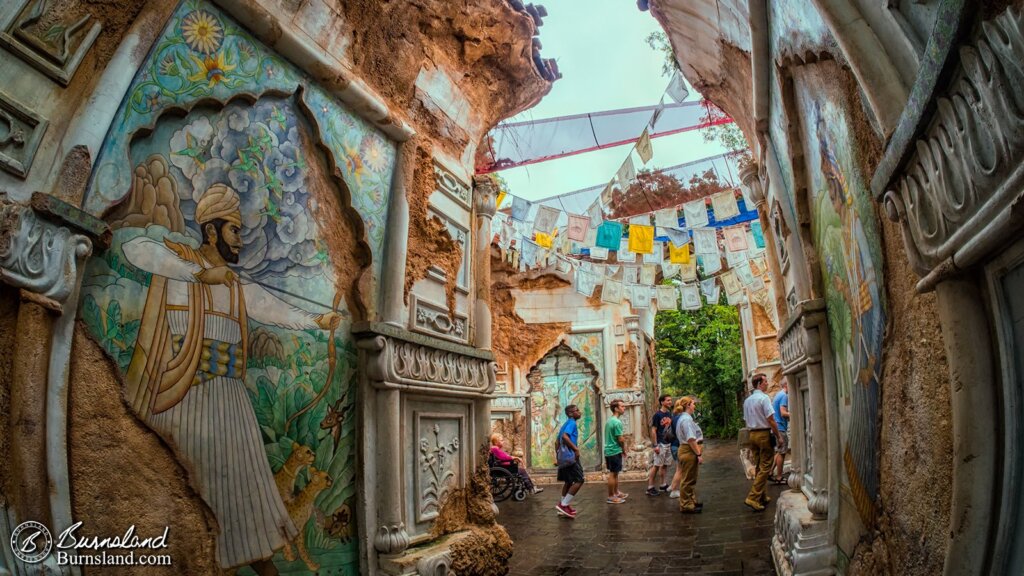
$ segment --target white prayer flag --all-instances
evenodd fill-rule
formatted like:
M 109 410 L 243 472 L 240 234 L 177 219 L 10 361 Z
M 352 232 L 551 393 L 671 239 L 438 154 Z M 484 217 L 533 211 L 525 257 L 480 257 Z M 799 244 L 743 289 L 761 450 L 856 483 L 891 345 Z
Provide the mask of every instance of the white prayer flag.
M 747 287 L 748 291 L 752 294 L 756 294 L 766 289 L 765 283 L 763 279 L 759 277 L 755 277 L 753 282 Z
M 552 233 L 556 227 L 558 219 L 561 213 L 558 209 L 548 206 L 540 206 L 534 221 L 534 230 L 544 233 Z
M 741 290 L 742 287 L 734 270 L 730 270 L 720 275 L 720 279 L 727 294 L 732 294 Z
M 591 297 L 596 287 L 598 278 L 596 274 L 588 272 L 582 270 L 578 270 L 575 275 L 576 281 L 576 291 L 585 296 Z
M 623 282 L 627 284 L 636 284 L 638 281 L 639 272 L 639 268 L 635 266 L 624 266 L 623 269 Z
M 556 270 L 561 273 L 566 274 L 570 272 L 572 268 L 572 266 L 569 260 L 565 258 L 560 256 L 556 256 Z
M 607 248 L 593 246 L 589 248 L 590 258 L 596 260 L 606 260 L 608 256 L 609 252 Z
M 538 255 L 540 251 L 540 246 L 528 239 L 522 238 L 523 242 L 520 244 L 522 245 L 520 263 L 527 268 L 535 266 L 537 261 Z
M 640 309 L 646 309 L 650 308 L 651 300 L 650 288 L 648 286 L 636 285 L 631 285 L 629 291 L 631 304 L 633 308 Z
M 639 283 L 648 286 L 654 285 L 656 276 L 656 267 L 653 265 L 643 265 L 640 269 Z
M 522 222 L 527 220 L 532 204 L 528 201 L 515 195 L 513 198 L 513 203 L 511 209 L 511 217 L 516 220 Z
M 686 244 L 690 241 L 690 235 L 688 231 L 676 228 L 667 228 L 663 227 L 658 229 L 658 235 L 667 236 L 674 246 L 680 247 Z
M 714 277 L 702 280 L 700 284 L 702 293 L 706 296 L 710 298 L 714 291 L 717 286 L 717 279 Z
M 706 300 L 708 304 L 718 304 L 720 300 L 721 292 L 720 286 L 715 285 L 711 292 L 705 295 Z
M 588 215 L 590 219 L 590 229 L 596 230 L 604 221 L 604 212 L 599 199 L 597 199 L 588 210 Z
M 739 210 L 734 190 L 728 190 L 711 196 L 712 204 L 716 220 L 720 221 L 734 217 L 739 215 Z
M 621 263 L 631 263 L 636 261 L 636 254 L 629 250 L 629 240 L 625 238 L 620 240 L 620 246 L 617 252 L 617 261 Z
M 721 257 L 717 254 L 711 255 L 699 256 L 698 258 L 702 271 L 705 276 L 711 275 L 716 273 L 722 269 Z
M 597 228 L 589 228 L 582 243 L 584 247 L 589 247 L 596 246 L 597 234 Z
M 696 259 L 691 259 L 689 263 L 684 264 L 680 264 L 680 278 L 684 281 L 691 281 L 696 280 L 697 276 Z
M 660 264 L 664 259 L 663 243 L 659 242 L 654 242 L 652 252 L 643 255 L 643 262 L 647 264 Z
M 749 262 L 745 262 L 733 268 L 740 283 L 744 286 L 750 286 L 754 281 L 754 276 Z
M 629 218 L 629 224 L 633 225 L 637 225 L 650 226 L 650 214 L 639 214 L 641 215 L 636 215 Z
M 705 201 L 702 199 L 686 203 L 683 207 L 685 223 L 686 228 L 691 229 L 707 226 L 709 222 Z
M 675 286 L 656 286 L 657 303 L 659 310 L 669 310 L 676 309 L 678 305 L 678 291 Z
M 666 94 L 676 103 L 681 103 L 689 96 L 689 92 L 686 86 L 685 80 L 679 70 L 676 70 L 666 90 Z
M 727 299 L 727 303 L 730 305 L 737 305 L 742 304 L 745 300 L 745 294 L 743 290 L 740 290 L 734 293 L 726 293 Z
M 588 272 L 594 272 L 596 266 L 593 262 L 587 261 L 579 261 L 579 269 Z
M 678 228 L 679 225 L 677 212 L 675 208 L 668 208 L 666 209 L 658 210 L 654 212 L 655 224 L 656 226 L 664 228 Z
M 646 128 L 638 140 L 635 147 L 638 155 L 643 163 L 646 164 L 650 161 L 653 155 L 653 149 L 649 133 Z
M 607 279 L 604 282 L 602 290 L 602 301 L 607 303 L 618 304 L 622 303 L 623 289 L 623 283 L 615 280 Z
M 699 255 L 713 255 L 718 256 L 719 252 L 716 229 L 712 228 L 701 228 L 692 230 L 695 253 Z
M 636 179 L 636 171 L 630 154 L 625 160 L 617 173 L 618 179 L 624 191 L 628 187 L 631 182 Z
M 702 306 L 702 302 L 699 289 L 696 284 L 685 284 L 680 287 L 681 301 L 681 307 L 685 310 L 699 310 Z
M 620 270 L 621 266 L 615 265 L 606 265 L 606 277 L 612 278 L 616 276 Z
M 680 273 L 680 265 L 666 262 L 662 262 L 661 265 L 662 272 L 662 276 L 666 279 L 674 277 Z
M 735 252 L 727 251 L 725 252 L 727 264 L 730 268 L 734 268 L 740 264 L 746 262 L 748 259 L 748 252 Z

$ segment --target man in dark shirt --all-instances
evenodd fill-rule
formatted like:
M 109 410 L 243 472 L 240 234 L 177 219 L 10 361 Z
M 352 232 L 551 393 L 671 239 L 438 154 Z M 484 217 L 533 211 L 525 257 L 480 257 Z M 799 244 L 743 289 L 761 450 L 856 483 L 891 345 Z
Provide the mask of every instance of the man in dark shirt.
M 671 444 L 672 437 L 671 426 L 672 416 L 671 411 L 673 398 L 669 395 L 663 394 L 658 398 L 658 410 L 652 417 L 650 424 L 650 437 L 654 452 L 653 464 L 649 472 L 647 496 L 655 496 L 668 491 L 668 484 L 666 480 L 667 467 L 672 463 Z M 660 492 L 655 483 L 660 472 Z

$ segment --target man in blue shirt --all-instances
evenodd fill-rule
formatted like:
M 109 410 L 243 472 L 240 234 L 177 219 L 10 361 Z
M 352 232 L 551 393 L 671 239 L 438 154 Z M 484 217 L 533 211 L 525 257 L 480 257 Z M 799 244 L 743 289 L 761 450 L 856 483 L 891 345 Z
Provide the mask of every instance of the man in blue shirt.
M 779 484 L 786 483 L 783 474 L 785 456 L 789 450 L 789 442 L 788 425 L 790 417 L 788 398 L 788 381 L 784 378 L 781 383 L 782 390 L 778 392 L 773 400 L 773 406 L 775 414 L 775 419 L 782 437 L 783 441 L 776 446 L 775 463 L 775 474 L 771 481 Z
M 580 459 L 580 452 L 578 448 L 578 430 L 577 421 L 583 414 L 576 405 L 572 404 L 565 407 L 565 413 L 568 419 L 559 431 L 559 436 L 556 442 L 556 462 L 558 462 L 558 448 L 564 446 L 573 452 L 575 457 L 572 463 L 563 465 L 560 461 L 557 474 L 557 479 L 563 482 L 562 497 L 560 501 L 556 506 L 556 511 L 561 515 L 572 519 L 576 517 L 577 511 L 569 505 L 585 481 L 585 474 Z

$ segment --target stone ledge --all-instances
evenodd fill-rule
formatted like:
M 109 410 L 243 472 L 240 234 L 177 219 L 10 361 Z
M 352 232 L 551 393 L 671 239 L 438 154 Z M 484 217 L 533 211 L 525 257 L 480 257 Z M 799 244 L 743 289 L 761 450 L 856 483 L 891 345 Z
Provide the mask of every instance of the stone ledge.
M 441 565 L 449 566 L 451 561 L 450 554 L 451 545 L 468 537 L 472 533 L 469 531 L 463 531 L 443 536 L 426 543 L 408 548 L 402 554 L 395 556 L 380 555 L 379 560 L 379 565 L 383 573 L 393 576 L 401 576 L 421 574 L 434 574 L 437 567 Z M 425 572 L 423 568 L 428 567 L 433 568 Z

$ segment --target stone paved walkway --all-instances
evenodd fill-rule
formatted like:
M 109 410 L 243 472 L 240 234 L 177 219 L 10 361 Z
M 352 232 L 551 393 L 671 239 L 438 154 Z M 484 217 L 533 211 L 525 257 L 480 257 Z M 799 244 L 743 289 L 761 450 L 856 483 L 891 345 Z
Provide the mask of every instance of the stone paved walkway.
M 742 503 L 750 484 L 743 474 L 734 441 L 711 441 L 706 447 L 706 458 L 697 483 L 698 499 L 704 502 L 703 514 L 682 514 L 678 512 L 678 501 L 665 496 L 649 497 L 644 494 L 646 483 L 626 482 L 621 489 L 630 495 L 626 504 L 606 505 L 606 484 L 599 482 L 587 482 L 573 503 L 579 514 L 575 520 L 560 517 L 554 509 L 560 486 L 547 486 L 545 491 L 522 502 L 507 501 L 499 504 L 499 520 L 508 530 L 515 543 L 510 574 L 516 576 L 615 574 L 687 574 L 774 575 L 770 547 L 776 498 L 785 486 L 770 485 L 769 493 L 773 500 L 765 512 L 755 513 Z

